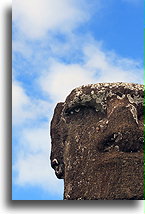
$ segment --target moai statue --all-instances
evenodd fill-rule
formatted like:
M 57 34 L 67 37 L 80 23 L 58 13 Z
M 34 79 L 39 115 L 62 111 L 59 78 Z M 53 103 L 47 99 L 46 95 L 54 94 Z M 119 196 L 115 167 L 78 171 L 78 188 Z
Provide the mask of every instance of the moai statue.
M 143 85 L 124 83 L 100 83 L 80 87 L 75 89 L 69 94 L 64 103 L 58 103 L 55 109 L 53 118 L 51 124 L 51 136 L 52 140 L 51 163 L 57 177 L 64 180 L 64 200 L 106 200 L 143 199 L 144 185 L 143 173 L 144 171 L 143 145 L 144 141 L 143 131 L 144 127 L 143 114 Z

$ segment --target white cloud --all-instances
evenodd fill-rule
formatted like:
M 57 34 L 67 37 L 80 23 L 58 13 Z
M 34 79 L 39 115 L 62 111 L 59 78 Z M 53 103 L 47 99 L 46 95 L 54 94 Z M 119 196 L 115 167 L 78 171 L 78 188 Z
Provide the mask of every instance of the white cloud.
M 30 114 L 26 109 L 30 104 L 30 100 L 26 94 L 25 93 L 23 89 L 18 82 L 13 82 L 12 87 L 12 101 L 13 117 L 13 124 L 19 124 L 21 123 L 26 119 L 32 116 Z
M 54 170 L 51 168 L 50 163 L 50 140 L 48 123 L 41 123 L 40 127 L 36 128 L 32 128 L 30 129 L 23 127 L 23 130 L 21 131 L 21 135 L 19 139 L 19 153 L 15 154 L 17 155 L 17 161 L 13 164 L 13 169 L 17 174 L 15 181 L 16 184 L 22 186 L 29 185 L 34 186 L 38 186 L 42 188 L 47 192 L 52 192 L 52 194 L 59 194 L 63 195 L 63 188 L 62 181 L 58 180 L 55 175 Z
M 100 44 L 95 43 L 90 45 L 89 44 L 85 45 L 82 51 L 82 63 L 74 64 L 68 64 L 63 62 L 59 62 L 53 59 L 49 60 L 49 68 L 44 74 L 43 72 L 41 77 L 38 81 L 41 87 L 41 89 L 48 93 L 56 102 L 60 101 L 64 101 L 66 97 L 70 92 L 74 88 L 82 85 L 100 82 L 126 82 L 143 83 L 143 70 L 139 62 L 126 58 L 122 58 L 116 54 L 112 52 L 106 52 L 102 50 Z
M 23 150 L 29 153 L 40 153 L 38 152 L 46 153 L 50 152 L 50 140 L 49 131 L 50 129 L 48 121 L 47 123 L 42 122 L 40 126 L 36 128 L 23 128 L 22 132 L 21 130 L 21 135 L 19 139 L 20 145 L 22 146 Z
M 51 63 L 51 65 L 49 69 L 49 72 L 45 73 L 39 80 L 42 90 L 46 91 L 53 99 L 56 103 L 59 99 L 59 101 L 64 101 L 66 97 L 70 92 L 72 89 L 76 87 L 81 85 L 86 84 L 89 82 L 91 83 L 92 81 L 92 77 L 91 73 L 87 72 L 81 65 L 77 64 L 67 64 L 58 62 L 54 60 L 52 60 Z
M 31 39 L 43 37 L 49 31 L 47 30 L 55 31 L 66 32 L 70 31 L 80 24 L 81 23 L 89 19 L 89 14 L 88 12 L 89 4 L 87 4 L 85 0 L 51 0 L 24 0 L 26 1 L 15 0 L 13 3 L 13 20 L 15 24 L 28 38 L 33 38 Z M 98 4 L 101 0 L 97 0 Z
M 28 122 L 30 120 L 39 120 L 39 119 L 48 117 L 51 113 L 52 104 L 51 104 L 48 102 L 34 97 L 33 99 L 28 96 L 25 91 L 21 84 L 17 81 L 13 81 L 12 88 L 12 106 L 13 112 L 12 110 L 13 120 L 13 125 L 23 125 L 24 122 Z
M 61 192 L 61 194 L 63 194 L 63 190 L 62 181 L 60 181 L 57 179 L 56 178 L 53 169 L 51 169 L 49 159 L 47 152 L 41 152 L 37 154 L 23 154 L 22 150 L 19 154 L 19 156 L 13 167 L 13 170 L 17 172 L 18 174 L 16 178 L 15 183 L 21 186 L 28 185 L 34 186 L 38 186 L 42 188 L 47 192 L 52 192 L 52 194 L 57 194 Z
M 123 58 L 119 56 L 115 53 L 110 51 L 105 51 L 99 46 L 98 48 L 95 44 L 93 45 L 88 45 L 84 47 L 85 63 L 85 68 L 88 70 L 94 70 L 98 76 L 97 78 L 96 76 L 96 82 L 128 82 L 141 83 L 142 81 L 143 76 L 140 74 L 143 74 L 143 70 L 142 67 L 138 61 L 135 61 L 127 58 Z
M 52 194 L 57 194 L 63 191 L 62 182 L 58 181 L 55 176 L 54 171 L 50 166 L 50 132 L 49 121 L 45 122 L 43 121 L 35 128 L 27 128 L 27 126 L 21 126 L 20 135 L 16 137 L 19 143 L 17 148 L 19 152 L 18 151 L 15 155 L 16 160 L 13 166 L 13 169 L 17 176 L 16 175 L 15 183 L 21 186 L 28 185 L 34 186 L 38 186 L 42 187 L 46 191 L 52 191 L 53 190 Z M 47 116 L 46 111 L 44 113 L 43 110 L 42 101 L 37 102 L 38 106 L 32 106 L 31 100 L 25 93 L 22 87 L 15 82 L 12 88 L 16 91 L 13 94 L 13 120 L 15 125 L 19 126 L 23 124 L 25 120 L 31 119 L 28 124 L 32 124 L 37 117 L 37 121 L 40 115 L 40 111 Z M 47 112 L 51 111 L 48 107 Z M 48 106 L 44 102 L 44 106 Z M 39 106 L 41 108 L 38 110 Z
M 15 153 L 15 161 L 13 165 L 13 170 L 16 174 L 14 181 L 14 183 L 20 186 L 30 185 L 33 186 L 38 186 L 42 188 L 47 192 L 51 192 L 51 194 L 58 194 L 63 195 L 63 188 L 62 181 L 59 181 L 56 177 L 53 170 L 50 165 L 50 151 L 51 147 L 50 142 L 50 129 L 49 125 L 50 125 L 49 119 L 53 109 L 50 104 L 45 101 L 38 99 L 31 99 L 26 93 L 21 84 L 17 81 L 13 81 L 13 125 L 19 128 L 20 133 L 17 136 L 18 144 L 15 148 L 18 152 Z M 49 114 L 49 118 L 44 123 L 43 119 L 37 126 L 32 128 L 25 126 L 24 122 L 28 121 L 27 122 L 31 127 L 35 120 L 38 121 L 42 116 L 48 118 Z
M 22 54 L 26 59 L 30 59 L 30 58 L 32 55 L 33 51 L 32 50 L 26 42 L 26 41 L 23 40 L 19 38 L 19 40 L 13 40 L 12 45 L 12 51 L 15 52 Z M 13 56 L 14 58 L 14 55 Z

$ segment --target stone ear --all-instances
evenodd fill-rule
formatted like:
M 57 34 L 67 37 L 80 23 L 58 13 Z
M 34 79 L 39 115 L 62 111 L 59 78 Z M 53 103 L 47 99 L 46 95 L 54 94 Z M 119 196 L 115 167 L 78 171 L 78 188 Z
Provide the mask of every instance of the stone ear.
M 56 173 L 57 178 L 62 179 L 64 178 L 64 164 L 62 160 L 61 162 L 56 159 L 54 159 L 51 161 L 51 165 L 54 170 L 55 170 L 55 175 Z
M 64 170 L 63 153 L 63 147 L 64 147 L 63 142 L 63 138 L 62 134 L 63 134 L 62 128 L 63 130 L 63 125 L 61 117 L 63 106 L 64 108 L 64 103 L 58 103 L 55 108 L 53 117 L 51 123 L 51 157 L 50 155 L 51 165 L 52 167 L 55 171 L 56 176 L 60 179 L 64 178 Z

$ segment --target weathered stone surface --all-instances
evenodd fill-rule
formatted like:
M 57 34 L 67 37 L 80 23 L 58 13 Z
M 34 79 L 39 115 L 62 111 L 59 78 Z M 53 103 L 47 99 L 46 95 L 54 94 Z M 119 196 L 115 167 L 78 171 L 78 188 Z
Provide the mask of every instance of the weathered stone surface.
M 52 141 L 51 160 L 51 164 L 55 171 L 57 177 L 64 179 L 64 199 L 73 200 L 114 199 L 143 199 L 143 144 L 144 140 L 143 133 L 144 126 L 143 119 L 143 85 L 123 83 L 99 83 L 101 84 L 96 84 L 84 86 L 74 89 L 66 99 L 65 103 L 58 103 L 55 109 L 54 115 L 51 124 L 51 135 Z

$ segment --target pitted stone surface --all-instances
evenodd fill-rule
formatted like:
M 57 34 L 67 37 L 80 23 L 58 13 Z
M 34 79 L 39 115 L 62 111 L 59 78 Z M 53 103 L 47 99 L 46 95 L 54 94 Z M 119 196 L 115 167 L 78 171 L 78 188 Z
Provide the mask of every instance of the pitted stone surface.
M 143 199 L 143 145 L 144 141 L 143 132 L 144 127 L 143 118 L 143 85 L 126 83 L 100 83 L 80 87 L 73 90 L 63 103 L 58 103 L 55 109 L 53 118 L 51 124 L 51 136 L 52 140 L 51 159 L 51 164 L 55 171 L 57 177 L 64 179 L 64 199 L 73 200 L 114 199 Z

